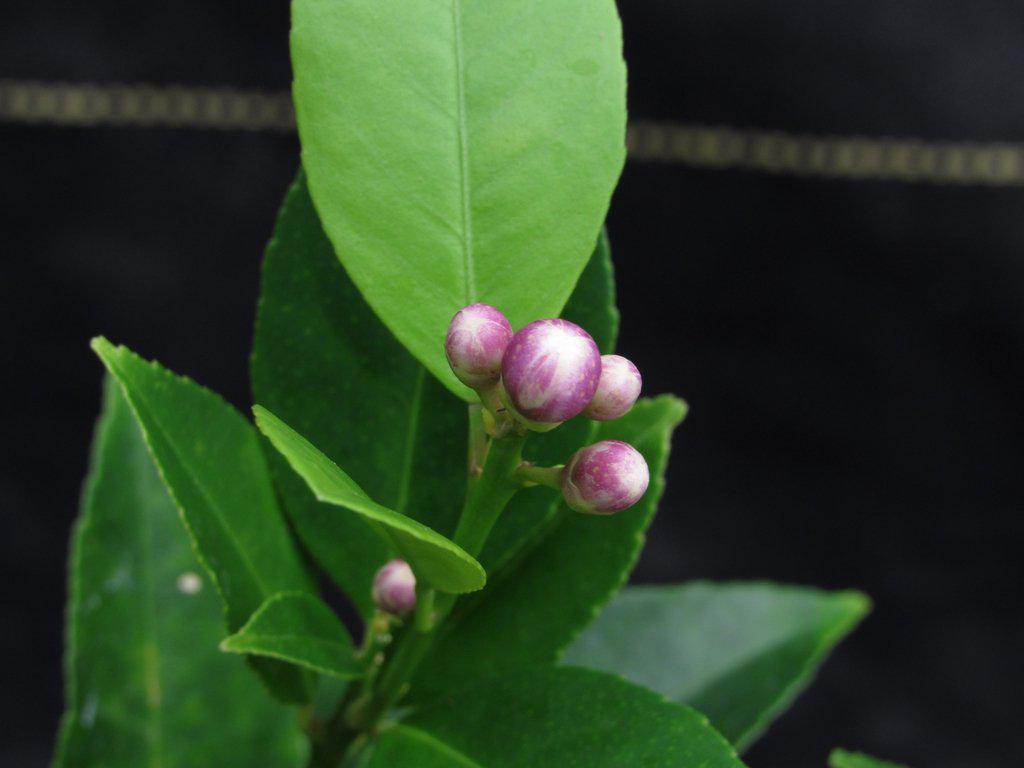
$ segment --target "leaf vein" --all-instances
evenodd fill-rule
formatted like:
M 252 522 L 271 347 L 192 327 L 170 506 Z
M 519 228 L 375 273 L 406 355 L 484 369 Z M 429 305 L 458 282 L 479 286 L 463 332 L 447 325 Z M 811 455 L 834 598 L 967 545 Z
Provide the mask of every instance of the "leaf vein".
M 463 50 L 461 0 L 452 0 L 453 29 L 456 83 L 456 105 L 462 224 L 462 244 L 465 287 L 465 301 L 467 305 L 475 302 L 477 293 L 473 247 L 471 192 L 469 173 L 469 145 L 465 98 L 464 55 Z
M 416 443 L 421 415 L 423 385 L 426 372 L 425 366 L 419 366 L 415 381 L 411 400 L 406 443 L 404 447 L 402 471 L 399 482 L 399 492 L 395 510 L 405 516 L 410 494 Z

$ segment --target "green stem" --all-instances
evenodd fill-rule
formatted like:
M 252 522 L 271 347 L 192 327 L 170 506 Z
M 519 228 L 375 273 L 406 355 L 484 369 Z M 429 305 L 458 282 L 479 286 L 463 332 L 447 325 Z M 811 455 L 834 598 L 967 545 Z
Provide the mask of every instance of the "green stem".
M 564 468 L 564 465 L 558 465 L 550 467 L 541 467 L 525 462 L 517 467 L 516 474 L 517 478 L 523 483 L 542 485 L 559 490 L 561 487 L 561 480 Z
M 337 711 L 327 723 L 321 737 L 312 741 L 310 755 L 307 764 L 307 768 L 337 768 L 348 751 L 361 735 L 360 731 L 351 727 L 345 722 L 344 713 L 347 708 L 347 701 L 343 701 Z
M 522 448 L 526 438 L 517 434 L 511 434 L 499 440 L 492 440 L 483 472 L 475 484 L 470 487 L 459 523 L 453 538 L 455 542 L 471 555 L 478 555 L 493 526 L 509 501 L 521 486 L 516 476 L 516 470 L 521 462 Z
M 348 707 L 343 719 L 347 726 L 357 732 L 372 730 L 378 721 L 403 695 L 416 669 L 429 650 L 434 638 L 434 631 L 454 607 L 456 596 L 446 593 L 431 594 L 433 590 L 428 590 L 419 598 L 426 602 L 393 645 L 393 652 L 382 670 L 372 694 L 367 698 L 360 698 Z M 521 485 L 516 476 L 516 469 L 520 463 L 525 436 L 514 434 L 490 442 L 481 474 L 469 487 L 461 518 L 453 540 L 474 557 L 478 555 L 492 528 L 506 505 Z M 428 603 L 433 599 L 433 611 Z
M 471 485 L 481 473 L 485 462 L 488 445 L 488 437 L 484 423 L 484 410 L 482 404 L 470 404 L 469 409 L 468 470 L 469 481 Z

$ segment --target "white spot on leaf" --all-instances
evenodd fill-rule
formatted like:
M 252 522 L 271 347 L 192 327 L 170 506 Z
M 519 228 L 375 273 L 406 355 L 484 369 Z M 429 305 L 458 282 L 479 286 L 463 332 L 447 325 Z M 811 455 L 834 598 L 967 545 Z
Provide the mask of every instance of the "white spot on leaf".
M 85 728 L 90 728 L 94 725 L 98 709 L 99 699 L 95 694 L 89 694 L 84 700 L 81 709 L 79 718 L 81 725 Z
M 193 572 L 185 572 L 179 575 L 176 584 L 180 592 L 187 595 L 192 595 L 196 594 L 201 590 L 203 585 L 201 577 L 197 574 Z

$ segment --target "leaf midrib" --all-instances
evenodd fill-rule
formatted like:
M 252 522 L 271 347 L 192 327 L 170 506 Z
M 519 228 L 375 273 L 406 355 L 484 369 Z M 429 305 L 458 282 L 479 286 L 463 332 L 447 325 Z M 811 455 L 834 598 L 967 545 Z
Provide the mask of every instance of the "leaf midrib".
M 399 480 L 399 488 L 395 511 L 403 515 L 407 515 L 408 500 L 410 495 L 416 444 L 421 416 L 422 402 L 422 394 L 426 369 L 419 364 L 414 385 L 407 428 L 406 443 L 404 447 L 402 468 Z
M 151 748 L 150 763 L 151 768 L 159 768 L 163 765 L 164 737 L 162 711 L 162 694 L 160 680 L 160 649 L 157 642 L 157 613 L 155 593 L 155 577 L 153 571 L 153 527 L 150 512 L 141 500 L 143 495 L 138 484 L 138 477 L 136 473 L 134 487 L 141 515 L 142 563 L 144 602 L 147 625 L 151 635 L 150 645 L 152 652 L 143 654 L 144 677 L 146 688 L 145 700 L 147 705 L 146 710 L 151 716 L 151 729 L 147 729 L 146 736 Z M 141 460 L 153 460 L 147 453 Z M 139 457 L 133 452 L 133 457 L 137 462 Z
M 149 402 L 147 397 L 139 390 L 135 396 L 144 403 L 154 422 L 164 436 L 164 442 L 189 480 L 214 514 L 214 518 L 225 533 L 227 539 L 236 551 L 257 588 L 262 595 L 269 595 L 268 588 L 261 578 L 247 551 L 241 545 L 232 527 L 228 525 L 223 513 L 198 477 L 183 458 L 171 439 L 166 437 L 168 433 L 156 411 Z M 165 481 L 170 494 L 177 504 L 181 508 L 170 483 Z M 163 469 L 154 452 L 153 459 L 162 476 Z M 147 445 L 149 445 L 149 434 L 140 421 L 140 428 L 147 439 Z M 214 573 L 215 582 L 219 584 L 218 575 Z M 132 397 L 128 396 L 129 403 L 132 404 Z
M 456 82 L 456 116 L 457 128 L 461 215 L 462 219 L 462 247 L 465 295 L 465 305 L 475 303 L 477 293 L 473 247 L 471 194 L 471 181 L 469 175 L 469 147 L 465 97 L 464 56 L 463 50 L 461 0 L 452 0 L 452 14 L 453 36 Z

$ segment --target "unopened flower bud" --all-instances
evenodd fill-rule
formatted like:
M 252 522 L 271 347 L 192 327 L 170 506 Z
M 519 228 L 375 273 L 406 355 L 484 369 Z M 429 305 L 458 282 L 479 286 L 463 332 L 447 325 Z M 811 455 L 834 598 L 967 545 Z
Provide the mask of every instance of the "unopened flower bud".
M 642 384 L 642 379 L 638 369 L 631 361 L 618 355 L 603 355 L 601 359 L 601 372 L 597 389 L 593 397 L 584 410 L 584 414 L 592 419 L 605 421 L 618 419 L 630 410 L 638 398 Z
M 372 595 L 374 602 L 382 611 L 399 616 L 404 616 L 410 613 L 416 606 L 416 578 L 408 563 L 400 559 L 392 559 L 378 570 L 373 580 Z
M 597 389 L 601 366 L 600 353 L 596 344 L 588 333 L 573 323 L 560 319 L 546 319 L 529 323 L 514 335 L 506 351 L 502 365 L 502 384 L 506 403 L 533 429 L 548 429 L 579 414 L 591 399 Z
M 645 459 L 635 448 L 625 442 L 614 440 L 606 440 L 579 450 L 573 456 L 562 473 L 562 492 L 567 504 L 575 511 L 596 514 L 609 514 L 628 508 L 637 502 L 646 491 L 649 483 L 649 471 Z
M 506 317 L 497 308 L 481 303 L 476 303 L 463 308 L 456 313 L 449 325 L 445 343 L 445 351 L 450 365 L 457 378 L 465 384 L 475 389 L 495 383 L 499 380 L 503 356 L 513 335 L 512 327 Z

